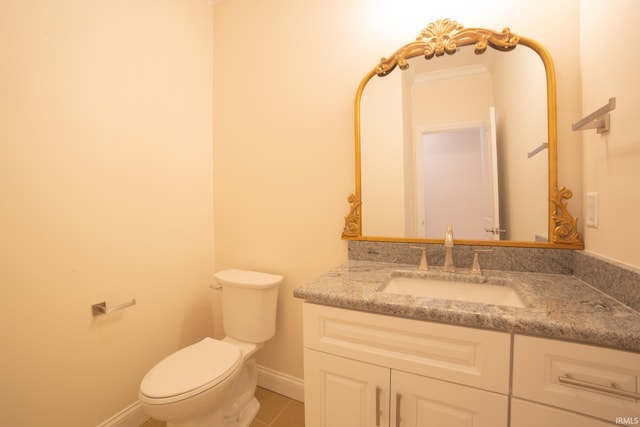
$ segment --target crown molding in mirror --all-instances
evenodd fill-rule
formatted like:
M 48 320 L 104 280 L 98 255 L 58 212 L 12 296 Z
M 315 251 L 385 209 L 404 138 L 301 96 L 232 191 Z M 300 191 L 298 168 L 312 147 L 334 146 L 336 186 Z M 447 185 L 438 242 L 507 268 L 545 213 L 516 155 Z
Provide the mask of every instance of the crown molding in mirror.
M 551 56 L 543 46 L 533 40 L 514 34 L 507 28 L 500 32 L 479 28 L 465 28 L 460 24 L 449 19 L 444 19 L 428 24 L 413 41 L 398 49 L 390 58 L 382 58 L 379 64 L 363 78 L 356 92 L 355 105 L 355 141 L 356 191 L 348 197 L 351 212 L 346 216 L 342 238 L 348 240 L 359 240 L 438 243 L 443 239 L 362 236 L 361 160 L 360 100 L 367 82 L 376 75 L 382 77 L 391 73 L 397 66 L 401 71 L 409 67 L 408 59 L 422 55 L 427 60 L 447 54 L 454 55 L 459 47 L 473 45 L 476 54 L 483 54 L 489 46 L 500 51 L 509 51 L 520 45 L 529 47 L 539 55 L 544 64 L 547 82 L 548 147 L 549 207 L 548 225 L 550 238 L 548 242 L 527 242 L 491 240 L 456 240 L 456 244 L 529 247 L 547 247 L 583 249 L 584 245 L 577 230 L 577 219 L 568 212 L 566 200 L 572 198 L 572 192 L 564 187 L 557 187 L 557 116 L 555 71 Z

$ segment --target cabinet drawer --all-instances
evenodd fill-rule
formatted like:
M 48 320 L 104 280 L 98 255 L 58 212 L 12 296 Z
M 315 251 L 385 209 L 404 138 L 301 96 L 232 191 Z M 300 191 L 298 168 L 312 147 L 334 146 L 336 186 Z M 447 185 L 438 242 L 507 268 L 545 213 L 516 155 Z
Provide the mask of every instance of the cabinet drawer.
M 510 335 L 506 333 L 454 326 L 356 311 L 305 303 L 303 309 L 305 347 L 341 356 L 448 381 L 506 394 L 509 390 L 510 354 Z
M 539 338 L 516 336 L 514 342 L 513 396 L 563 408 L 600 418 L 610 423 L 615 423 L 617 419 L 635 419 L 640 416 L 640 405 L 638 400 L 632 397 L 623 396 L 623 392 L 638 393 L 638 380 L 640 376 L 640 354 L 579 344 Z
M 511 406 L 511 427 L 530 427 L 551 426 L 574 427 L 610 427 L 612 424 L 597 419 L 555 408 L 550 407 L 530 402 L 522 401 L 518 399 L 512 399 Z

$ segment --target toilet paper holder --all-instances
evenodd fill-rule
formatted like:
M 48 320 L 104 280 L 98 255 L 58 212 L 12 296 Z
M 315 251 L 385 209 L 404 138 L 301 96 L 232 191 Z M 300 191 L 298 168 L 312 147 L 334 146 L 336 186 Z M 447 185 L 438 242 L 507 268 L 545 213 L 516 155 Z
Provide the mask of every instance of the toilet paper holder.
M 92 311 L 92 315 L 95 316 L 107 314 L 127 308 L 136 304 L 136 300 L 135 298 L 130 301 L 120 304 L 109 307 L 108 308 L 105 301 L 98 303 L 91 305 Z

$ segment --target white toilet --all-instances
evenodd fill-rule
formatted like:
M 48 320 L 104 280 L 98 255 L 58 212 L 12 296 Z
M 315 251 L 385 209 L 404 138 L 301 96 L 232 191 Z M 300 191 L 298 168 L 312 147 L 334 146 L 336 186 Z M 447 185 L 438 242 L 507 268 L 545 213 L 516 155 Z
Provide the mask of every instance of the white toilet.
M 283 276 L 250 271 L 232 269 L 216 273 L 215 277 L 221 287 L 221 306 L 226 337 L 222 340 L 208 338 L 182 349 L 160 361 L 143 378 L 138 395 L 143 409 L 152 418 L 167 422 L 167 427 L 248 427 L 261 407 L 254 396 L 257 383 L 257 373 L 254 355 L 263 343 L 275 336 L 278 287 L 282 280 Z

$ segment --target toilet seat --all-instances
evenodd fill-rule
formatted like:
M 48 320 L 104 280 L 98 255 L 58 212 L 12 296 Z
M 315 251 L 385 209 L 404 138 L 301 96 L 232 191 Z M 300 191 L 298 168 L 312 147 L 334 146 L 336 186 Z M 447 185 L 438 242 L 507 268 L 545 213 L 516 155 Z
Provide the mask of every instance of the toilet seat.
M 141 382 L 140 391 L 140 398 L 148 403 L 157 404 L 165 404 L 185 399 L 200 393 L 215 386 L 235 373 L 242 365 L 242 353 L 239 347 L 229 343 L 210 338 L 206 338 L 201 341 L 178 351 L 165 358 L 151 369 Z

